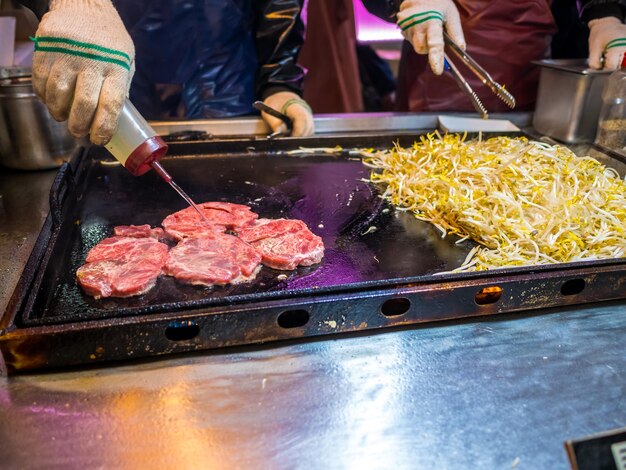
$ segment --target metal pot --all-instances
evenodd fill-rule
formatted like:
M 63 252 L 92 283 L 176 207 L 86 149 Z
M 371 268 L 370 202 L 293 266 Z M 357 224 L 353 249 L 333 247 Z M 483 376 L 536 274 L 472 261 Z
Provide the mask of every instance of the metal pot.
M 63 162 L 68 160 L 72 152 L 78 145 L 68 132 L 66 123 L 59 123 L 52 118 L 46 107 L 36 96 L 32 88 L 30 76 L 0 80 L 0 164 L 14 169 L 29 170 L 49 169 L 59 167 Z

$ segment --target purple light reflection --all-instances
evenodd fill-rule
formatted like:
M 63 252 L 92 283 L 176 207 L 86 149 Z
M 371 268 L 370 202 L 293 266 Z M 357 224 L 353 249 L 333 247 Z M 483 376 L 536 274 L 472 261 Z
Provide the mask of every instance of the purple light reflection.
M 275 188 L 288 194 L 292 191 L 289 186 L 295 186 L 302 195 L 289 211 L 288 217 L 304 221 L 311 228 L 312 232 L 322 237 L 324 242 L 325 252 L 322 262 L 312 272 L 288 279 L 287 283 L 288 289 L 296 289 L 324 287 L 354 283 L 371 279 L 379 270 L 374 258 L 376 254 L 360 238 L 349 234 L 346 228 L 354 224 L 358 226 L 361 214 L 370 214 L 381 200 L 367 183 L 358 179 L 367 176 L 367 172 L 359 162 L 344 163 L 330 159 L 311 167 L 297 179 Z M 358 232 L 366 231 L 366 227 L 352 228 Z
M 87 417 L 85 416 L 93 417 L 93 413 L 88 413 L 72 411 L 63 411 L 57 408 L 49 406 L 44 406 L 32 405 L 27 408 L 33 413 L 36 414 L 51 414 L 49 415 L 68 417 L 66 416 L 79 417 Z
M 322 287 L 329 285 L 341 285 L 364 281 L 368 280 L 367 275 L 362 272 L 360 266 L 339 250 L 330 248 L 325 250 L 324 258 L 314 271 L 309 274 L 301 275 L 291 278 L 286 281 L 287 289 L 300 289 Z
M 360 0 L 353 1 L 354 8 L 357 36 L 357 41 L 362 42 L 389 41 L 397 41 L 403 39 L 400 31 L 394 23 L 387 22 L 369 13 Z

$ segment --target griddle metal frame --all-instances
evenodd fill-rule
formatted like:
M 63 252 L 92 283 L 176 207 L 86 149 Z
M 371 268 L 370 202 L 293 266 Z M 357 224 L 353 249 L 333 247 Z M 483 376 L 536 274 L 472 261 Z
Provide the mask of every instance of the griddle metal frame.
M 365 285 L 349 286 L 312 293 L 263 298 L 215 306 L 182 309 L 175 311 L 56 324 L 25 325 L 23 321 L 33 307 L 34 290 L 39 286 L 64 218 L 65 200 L 72 193 L 75 179 L 81 178 L 81 163 L 73 167 L 67 165 L 59 171 L 51 192 L 50 212 L 22 276 L 0 323 L 0 371 L 10 374 L 26 370 L 64 367 L 162 355 L 369 330 L 463 318 L 473 319 L 511 312 L 521 312 L 626 298 L 626 259 L 606 260 L 457 274 L 371 283 Z M 206 143 L 191 142 L 173 146 L 175 153 L 207 152 Z M 335 139 L 293 140 L 294 147 L 302 145 L 312 147 L 329 146 Z M 501 295 L 487 295 L 479 305 L 477 294 L 498 287 Z M 242 142 L 231 142 L 220 149 L 227 152 L 242 149 Z M 288 142 L 280 144 L 265 142 L 263 151 L 276 151 L 282 145 L 292 145 Z M 81 150 L 75 161 L 80 162 L 88 150 Z M 622 157 L 598 148 L 615 159 Z M 358 142 L 344 139 L 344 143 Z

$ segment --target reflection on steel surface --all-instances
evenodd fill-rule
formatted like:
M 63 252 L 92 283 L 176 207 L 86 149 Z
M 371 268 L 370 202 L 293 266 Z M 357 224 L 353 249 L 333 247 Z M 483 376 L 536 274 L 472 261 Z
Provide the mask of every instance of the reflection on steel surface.
M 537 315 L 517 314 L 481 322 L 458 322 L 392 332 L 262 348 L 230 349 L 217 354 L 200 354 L 161 361 L 75 372 L 0 378 L 0 457 L 3 468 L 234 468 L 401 468 L 509 468 L 517 461 L 520 468 L 569 468 L 562 444 L 566 439 L 617 427 L 625 419 L 626 357 L 623 353 L 623 333 L 626 329 L 626 303 Z

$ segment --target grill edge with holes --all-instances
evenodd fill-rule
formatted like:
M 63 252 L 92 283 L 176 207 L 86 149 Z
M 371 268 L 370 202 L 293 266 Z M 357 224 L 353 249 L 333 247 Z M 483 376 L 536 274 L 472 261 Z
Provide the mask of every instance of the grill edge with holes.
M 174 321 L 169 324 L 166 328 L 164 333 L 167 339 L 171 341 L 181 341 L 190 340 L 198 336 L 200 329 L 196 322 L 192 321 Z
M 309 320 L 310 316 L 308 311 L 303 309 L 299 309 L 295 310 L 288 310 L 283 312 L 278 316 L 277 321 L 278 325 L 283 328 L 288 329 L 301 327 L 307 324 Z
M 380 309 L 381 313 L 387 317 L 392 317 L 402 315 L 406 313 L 410 309 L 411 305 L 411 301 L 407 298 L 395 298 L 387 300 L 383 303 Z
M 574 279 L 570 279 L 564 282 L 561 287 L 561 294 L 565 296 L 574 295 L 581 293 L 586 287 L 586 283 L 584 279 L 580 278 L 576 278 Z
M 496 303 L 501 298 L 503 291 L 502 287 L 496 286 L 488 286 L 490 287 L 485 287 L 478 291 L 475 296 L 475 300 L 476 304 L 481 305 L 487 305 Z

